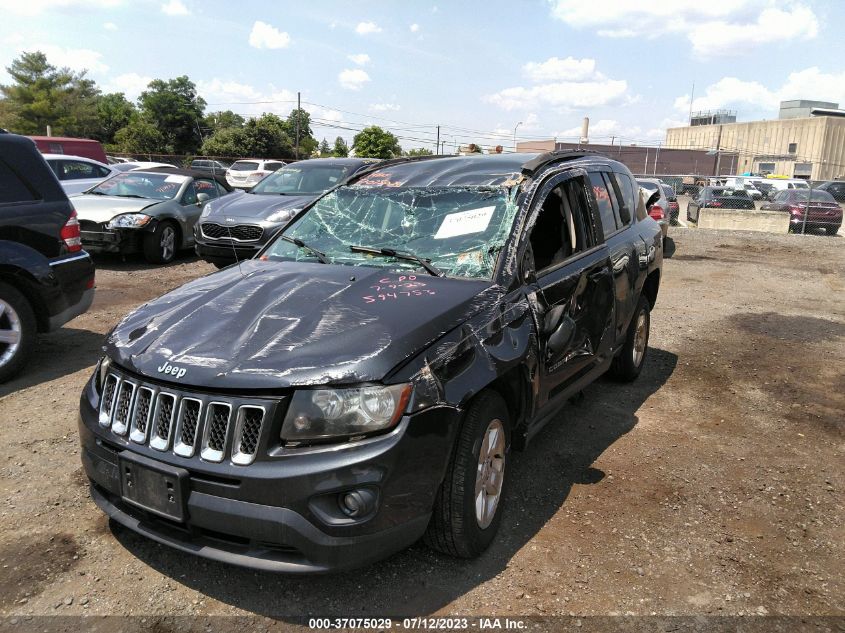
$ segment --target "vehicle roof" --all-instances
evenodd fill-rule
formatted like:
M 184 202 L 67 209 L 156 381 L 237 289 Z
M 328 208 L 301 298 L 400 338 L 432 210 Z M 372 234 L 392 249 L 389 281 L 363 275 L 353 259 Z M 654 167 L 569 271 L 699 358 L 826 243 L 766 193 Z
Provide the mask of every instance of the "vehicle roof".
M 520 175 L 525 164 L 540 154 L 512 153 L 508 154 L 428 157 L 421 159 L 396 162 L 387 162 L 382 168 L 377 165 L 363 173 L 362 177 L 354 179 L 351 184 L 375 186 L 379 186 L 380 181 L 391 182 L 390 186 L 413 187 L 434 187 L 499 185 Z
M 33 135 L 28 137 L 34 140 L 44 140 L 66 142 L 76 142 L 95 143 L 99 144 L 99 141 L 92 139 L 88 139 L 71 137 L 45 136 Z
M 292 165 L 296 165 L 304 163 L 311 164 L 319 164 L 333 166 L 356 166 L 368 164 L 376 165 L 382 161 L 380 159 L 368 158 L 363 157 L 359 158 L 353 157 L 338 157 L 336 158 L 323 158 L 303 159 L 289 164 Z
M 231 192 L 231 187 L 227 182 L 222 174 L 210 174 L 205 171 L 180 168 L 163 168 L 157 167 L 129 172 L 122 172 L 132 174 L 147 173 L 151 173 L 167 175 L 181 175 L 193 178 L 200 178 L 205 179 L 212 178 Z
M 97 165 L 109 168 L 109 165 L 88 157 L 73 155 L 64 154 L 46 153 L 42 153 L 45 159 L 66 159 L 79 160 L 84 162 L 88 162 L 97 164 Z

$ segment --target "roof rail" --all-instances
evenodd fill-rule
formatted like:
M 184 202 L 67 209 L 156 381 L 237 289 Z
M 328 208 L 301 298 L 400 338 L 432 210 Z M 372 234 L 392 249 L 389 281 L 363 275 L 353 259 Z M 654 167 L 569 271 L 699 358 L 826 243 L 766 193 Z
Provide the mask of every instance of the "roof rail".
M 523 164 L 522 169 L 522 173 L 526 175 L 531 175 L 537 172 L 541 168 L 548 164 L 555 162 L 578 159 L 587 156 L 593 156 L 606 157 L 605 155 L 593 150 L 556 150 L 544 153 L 529 161 Z

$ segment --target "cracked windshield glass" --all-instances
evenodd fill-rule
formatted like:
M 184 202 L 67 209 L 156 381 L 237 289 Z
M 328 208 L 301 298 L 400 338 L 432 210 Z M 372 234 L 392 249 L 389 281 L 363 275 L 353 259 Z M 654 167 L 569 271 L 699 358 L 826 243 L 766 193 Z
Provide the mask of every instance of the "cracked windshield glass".
M 374 249 L 390 249 L 402 255 L 411 254 L 428 261 L 448 276 L 491 279 L 499 252 L 510 231 L 516 209 L 505 187 L 402 188 L 351 186 L 336 191 L 323 198 L 290 228 L 284 234 L 309 248 L 278 238 L 262 256 L 271 260 L 318 260 L 313 250 L 320 251 L 331 263 L 417 269 L 420 263 L 379 254 L 354 252 L 352 246 Z

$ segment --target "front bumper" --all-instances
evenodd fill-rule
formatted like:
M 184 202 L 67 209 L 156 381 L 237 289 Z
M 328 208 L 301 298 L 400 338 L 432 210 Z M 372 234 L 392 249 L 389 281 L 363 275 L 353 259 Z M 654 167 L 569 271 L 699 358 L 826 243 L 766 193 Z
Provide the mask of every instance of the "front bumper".
M 126 254 L 140 252 L 142 248 L 143 232 L 139 229 L 122 229 L 112 230 L 105 229 L 101 230 L 81 230 L 82 247 L 89 252 L 100 253 L 105 252 Z
M 255 569 L 293 573 L 321 573 L 363 566 L 405 548 L 421 537 L 429 521 L 437 490 L 443 478 L 459 418 L 459 410 L 449 407 L 432 408 L 405 417 L 395 432 L 369 441 L 320 449 L 297 449 L 260 455 L 252 465 L 240 466 L 229 461 L 210 463 L 197 456 L 187 458 L 176 455 L 172 449 L 158 451 L 101 428 L 97 421 L 97 396 L 89 382 L 81 401 L 79 425 L 82 463 L 91 483 L 92 498 L 103 511 L 119 523 L 158 542 L 194 555 Z M 120 453 L 127 452 L 187 471 L 186 521 L 180 522 L 160 517 L 123 500 L 121 494 Z M 377 490 L 378 504 L 374 512 L 360 520 L 344 520 L 325 512 L 325 499 L 335 499 L 339 493 L 363 487 Z
M 248 246 L 227 244 L 228 245 L 217 244 L 213 245 L 204 243 L 195 242 L 195 251 L 198 257 L 206 261 L 213 263 L 228 264 L 252 258 L 259 252 L 263 245 Z

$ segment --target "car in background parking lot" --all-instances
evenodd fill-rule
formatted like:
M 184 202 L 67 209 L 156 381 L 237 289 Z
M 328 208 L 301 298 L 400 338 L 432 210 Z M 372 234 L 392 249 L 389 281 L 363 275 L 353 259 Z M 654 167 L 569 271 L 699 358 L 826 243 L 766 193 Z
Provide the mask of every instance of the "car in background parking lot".
M 816 191 L 824 191 L 828 193 L 839 203 L 845 203 L 845 181 L 829 181 L 821 184 L 816 187 Z
M 109 165 L 83 157 L 54 154 L 42 154 L 53 171 L 67 195 L 79 194 L 118 172 Z
M 194 159 L 190 164 L 189 168 L 194 170 L 217 174 L 225 174 L 226 170 L 230 168 L 231 164 L 230 162 L 208 159 Z
M 668 203 L 668 216 L 670 225 L 674 226 L 678 226 L 679 210 L 679 205 L 674 188 L 670 185 L 664 183 L 661 186 Z
M 843 219 L 843 209 L 828 191 L 820 190 L 792 190 L 778 191 L 771 201 L 763 205 L 760 209 L 783 211 L 790 213 L 790 232 L 803 232 L 807 230 L 822 229 L 829 235 L 836 235 L 841 227 Z
M 176 166 L 168 163 L 155 162 L 149 161 L 127 161 L 121 163 L 112 165 L 113 169 L 119 172 L 125 172 L 150 169 L 179 169 Z
M 647 211 L 650 217 L 657 221 L 660 226 L 663 238 L 665 239 L 668 233 L 669 219 L 669 201 L 663 188 L 664 184 L 662 181 L 656 178 L 637 178 L 636 181 L 643 193 Z
M 339 184 L 355 173 L 378 162 L 372 159 L 346 158 L 325 158 L 299 161 L 286 166 L 266 178 L 248 192 L 240 193 L 206 204 L 195 232 L 196 252 L 200 257 L 221 268 L 241 259 L 249 259 L 259 251 L 275 232 L 284 226 L 310 202 L 327 190 Z
M 86 311 L 93 301 L 95 272 L 91 258 L 81 247 L 79 223 L 74 208 L 51 170 L 30 139 L 21 136 L 0 132 L 0 382 L 6 381 L 20 371 L 33 352 L 37 333 L 51 331 Z
M 230 193 L 231 189 L 222 177 L 190 170 L 156 168 L 140 171 L 120 173 L 108 179 L 81 195 L 72 199 L 79 215 L 82 243 L 90 252 L 109 252 L 125 254 L 142 252 L 148 262 L 162 264 L 171 262 L 179 249 L 192 247 L 194 243 L 194 227 L 205 203 Z
M 278 160 L 252 159 L 242 159 L 234 162 L 225 172 L 225 177 L 230 186 L 234 188 L 247 189 L 251 188 L 266 176 L 282 168 L 286 164 L 282 161 Z
M 689 201 L 686 213 L 687 221 L 697 222 L 701 208 L 711 208 L 745 210 L 755 210 L 755 205 L 753 200 L 744 189 L 735 189 L 708 186 L 703 188 L 696 197 Z

